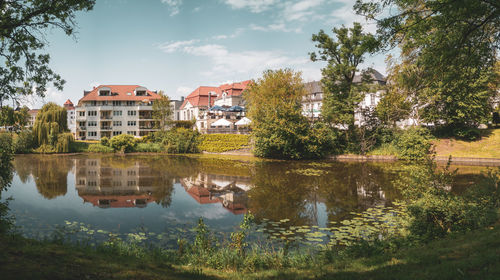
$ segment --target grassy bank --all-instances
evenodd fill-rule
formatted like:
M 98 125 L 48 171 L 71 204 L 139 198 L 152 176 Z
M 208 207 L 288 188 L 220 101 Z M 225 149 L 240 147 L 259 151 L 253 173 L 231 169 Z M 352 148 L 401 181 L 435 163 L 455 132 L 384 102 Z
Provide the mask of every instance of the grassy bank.
M 500 129 L 483 130 L 483 135 L 480 140 L 474 141 L 464 141 L 452 139 L 439 139 L 433 142 L 438 156 L 468 157 L 477 158 L 500 158 Z
M 489 228 L 472 231 L 465 234 L 451 235 L 440 240 L 433 241 L 423 246 L 389 252 L 364 250 L 358 253 L 354 251 L 349 254 L 334 256 L 331 263 L 305 270 L 290 269 L 278 270 L 267 270 L 251 273 L 245 273 L 229 271 L 219 271 L 198 267 L 172 265 L 153 251 L 148 254 L 135 256 L 109 249 L 94 249 L 85 247 L 29 240 L 16 236 L 0 236 L 0 271 L 3 279 L 498 279 L 500 275 L 500 226 L 497 224 Z

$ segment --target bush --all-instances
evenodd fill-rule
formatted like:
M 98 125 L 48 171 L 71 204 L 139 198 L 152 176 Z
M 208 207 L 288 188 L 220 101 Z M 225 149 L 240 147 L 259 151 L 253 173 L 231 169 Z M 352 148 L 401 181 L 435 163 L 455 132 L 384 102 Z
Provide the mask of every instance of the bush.
M 169 123 L 171 124 L 173 129 L 182 128 L 191 129 L 194 127 L 195 123 L 195 121 L 191 120 L 176 120 L 178 121 L 173 121 Z
M 34 143 L 32 131 L 28 130 L 22 130 L 22 131 L 15 135 L 14 134 L 13 141 L 13 147 L 14 153 L 19 154 L 30 153 L 34 147 Z
M 249 135 L 229 134 L 206 134 L 201 136 L 200 145 L 198 146 L 201 151 L 214 152 L 224 152 L 232 150 L 236 150 L 244 148 L 250 145 L 249 141 L 250 137 Z
M 167 131 L 156 132 L 154 138 L 156 142 L 160 143 L 165 146 L 165 150 L 169 153 L 198 153 L 199 151 L 198 146 L 200 142 L 200 133 L 195 130 L 183 128 L 178 128 Z
M 114 152 L 113 148 L 106 146 L 105 146 L 101 144 L 92 144 L 88 146 L 87 152 L 94 153 L 112 153 Z
M 431 135 L 427 129 L 419 127 L 412 127 L 403 131 L 397 136 L 393 142 L 398 151 L 398 158 L 405 160 L 423 160 L 428 156 L 430 152 L 431 144 L 430 140 L 432 139 Z
M 55 148 L 51 145 L 47 144 L 42 144 L 42 145 L 34 150 L 34 153 L 45 154 L 50 154 L 55 153 L 57 152 Z
M 461 127 L 453 130 L 453 134 L 457 139 L 461 139 L 467 141 L 472 141 L 479 140 L 481 137 L 481 133 L 479 129 L 477 128 L 465 127 Z
M 134 136 L 126 134 L 123 134 L 112 137 L 110 140 L 110 145 L 115 151 L 128 152 L 132 152 L 136 146 L 136 142 Z
M 12 175 L 12 163 L 11 165 L 13 147 L 12 146 L 12 138 L 10 134 L 6 133 L 0 133 L 0 195 L 3 188 L 11 181 Z
M 100 144 L 104 146 L 108 146 L 109 148 L 109 138 L 107 137 L 102 137 L 100 140 Z
M 163 149 L 162 145 L 158 143 L 138 143 L 134 150 L 137 152 L 161 152 Z
M 56 144 L 55 149 L 58 153 L 65 153 L 70 152 L 70 149 L 71 145 L 74 141 L 73 134 L 68 132 L 69 133 L 63 133 L 58 135 Z

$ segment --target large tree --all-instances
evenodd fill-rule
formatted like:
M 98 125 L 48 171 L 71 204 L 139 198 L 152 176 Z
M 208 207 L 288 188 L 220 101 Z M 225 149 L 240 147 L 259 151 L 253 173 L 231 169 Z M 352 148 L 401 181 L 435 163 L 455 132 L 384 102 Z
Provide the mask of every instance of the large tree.
M 302 107 L 301 102 L 306 93 L 301 75 L 289 69 L 282 70 L 269 70 L 265 71 L 262 78 L 251 84 L 244 97 L 247 103 L 248 116 L 252 121 L 251 125 L 253 139 L 255 143 L 254 154 L 262 157 L 294 159 L 322 157 L 328 151 L 329 139 L 326 130 L 321 128 L 313 128 L 306 117 L 302 113 Z
M 76 26 L 74 20 L 76 11 L 90 11 L 93 7 L 96 0 L 59 0 L 55 1 L 37 0 L 0 0 L 0 101 L 18 95 L 35 93 L 41 96 L 46 92 L 48 84 L 52 83 L 57 89 L 62 90 L 64 80 L 48 66 L 50 59 L 50 55 L 41 53 L 47 43 L 43 32 L 49 28 L 61 29 L 68 36 L 73 34 Z
M 153 118 L 155 122 L 156 127 L 162 129 L 160 130 L 165 130 L 168 124 L 171 122 L 172 118 L 173 111 L 171 105 L 170 98 L 162 92 L 160 91 L 159 93 L 160 99 L 155 100 L 152 107 L 153 112 L 152 113 Z
M 495 78 L 493 69 L 500 43 L 500 2 L 493 0 L 388 0 L 380 1 L 358 0 L 354 8 L 357 13 L 377 21 L 381 41 L 385 50 L 398 46 L 401 51 L 399 66 L 392 68 L 392 81 L 402 89 L 401 93 L 411 97 L 424 121 L 441 122 L 451 126 L 476 125 L 485 120 L 491 111 L 490 101 L 496 93 L 489 85 Z
M 46 144 L 56 146 L 59 134 L 63 133 L 68 131 L 67 122 L 67 113 L 66 109 L 54 103 L 51 102 L 44 105 L 37 114 L 35 122 L 33 128 L 34 140 L 37 145 L 41 145 Z
M 332 125 L 345 125 L 351 129 L 354 125 L 354 116 L 356 108 L 363 98 L 362 92 L 367 90 L 366 85 L 370 78 L 369 73 L 363 73 L 362 83 L 354 83 L 354 78 L 357 72 L 360 72 L 358 68 L 361 63 L 363 63 L 365 55 L 376 51 L 378 44 L 374 36 L 363 32 L 362 27 L 359 23 L 354 23 L 352 28 L 342 27 L 333 29 L 336 38 L 332 38 L 322 30 L 317 34 L 313 34 L 312 40 L 317 43 L 316 46 L 319 50 L 310 54 L 312 61 L 327 61 L 327 66 L 322 71 L 323 78 L 321 79 L 324 89 L 324 95 L 321 115 L 326 122 Z

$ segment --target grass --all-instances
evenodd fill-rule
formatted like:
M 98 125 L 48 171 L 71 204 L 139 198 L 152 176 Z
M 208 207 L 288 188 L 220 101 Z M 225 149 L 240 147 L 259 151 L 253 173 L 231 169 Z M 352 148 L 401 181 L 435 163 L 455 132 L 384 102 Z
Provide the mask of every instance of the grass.
M 0 236 L 0 273 L 2 279 L 176 279 L 500 279 L 500 224 L 463 234 L 455 234 L 419 247 L 401 249 L 394 252 L 384 252 L 367 255 L 362 251 L 363 256 L 357 257 L 346 255 L 334 256 L 333 262 L 308 269 L 267 270 L 251 273 L 216 270 L 196 267 L 171 265 L 166 261 L 156 257 L 154 251 L 149 254 L 141 256 L 124 255 L 112 250 L 96 249 L 80 246 L 58 244 L 53 242 L 28 240 L 17 236 Z
M 250 144 L 249 135 L 233 134 L 205 134 L 200 136 L 201 138 L 201 142 L 198 148 L 202 151 L 213 152 L 218 153 L 246 148 L 248 148 Z
M 477 141 L 464 141 L 452 139 L 439 139 L 434 142 L 437 155 L 440 156 L 466 157 L 483 158 L 500 158 L 500 129 L 494 129 L 490 130 L 486 130 L 483 137 Z

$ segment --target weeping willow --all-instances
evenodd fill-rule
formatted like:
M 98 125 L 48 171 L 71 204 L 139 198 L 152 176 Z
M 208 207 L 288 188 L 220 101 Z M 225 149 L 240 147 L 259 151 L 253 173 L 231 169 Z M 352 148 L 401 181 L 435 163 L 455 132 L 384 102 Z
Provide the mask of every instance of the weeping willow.
M 56 151 L 60 153 L 65 153 L 69 152 L 70 148 L 70 145 L 73 141 L 73 135 L 70 133 L 61 133 L 63 134 L 59 134 L 57 138 L 57 142 L 55 146 L 56 147 Z
M 51 102 L 44 105 L 40 111 L 37 115 L 33 128 L 34 142 L 39 146 L 46 144 L 56 146 L 59 139 L 59 135 L 64 132 L 68 131 L 67 122 L 67 113 L 66 109 L 56 104 Z

